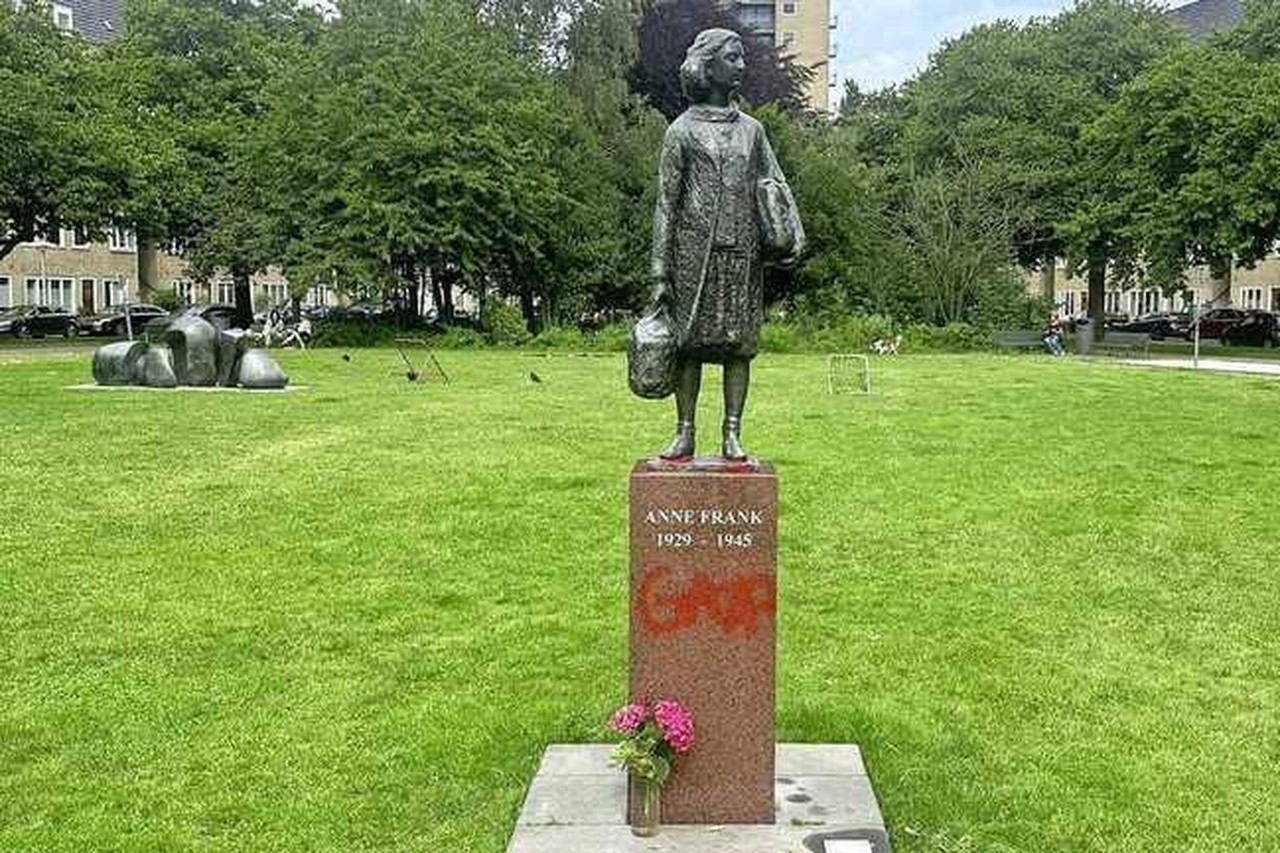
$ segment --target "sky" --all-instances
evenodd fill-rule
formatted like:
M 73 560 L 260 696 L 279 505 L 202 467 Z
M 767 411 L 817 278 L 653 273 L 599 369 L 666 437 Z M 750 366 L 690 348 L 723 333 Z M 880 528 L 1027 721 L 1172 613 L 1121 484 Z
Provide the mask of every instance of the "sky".
M 832 13 L 838 16 L 838 26 L 833 40 L 839 47 L 833 68 L 838 76 L 836 99 L 843 95 L 845 79 L 854 79 L 865 92 L 905 80 L 927 64 L 929 55 L 946 39 L 957 36 L 975 25 L 1003 18 L 1019 21 L 1038 15 L 1052 15 L 1071 6 L 1070 0 L 831 0 Z

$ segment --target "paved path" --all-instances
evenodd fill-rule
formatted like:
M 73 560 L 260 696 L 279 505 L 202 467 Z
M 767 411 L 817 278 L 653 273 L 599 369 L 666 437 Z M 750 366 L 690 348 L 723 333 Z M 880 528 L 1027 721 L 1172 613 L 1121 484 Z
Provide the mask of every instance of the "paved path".
M 1235 360 L 1212 358 L 1200 358 L 1199 369 L 1205 371 L 1280 376 L 1280 361 L 1242 360 Z M 1151 358 L 1149 359 L 1122 359 L 1123 363 L 1136 366 L 1191 370 L 1196 368 L 1192 358 Z

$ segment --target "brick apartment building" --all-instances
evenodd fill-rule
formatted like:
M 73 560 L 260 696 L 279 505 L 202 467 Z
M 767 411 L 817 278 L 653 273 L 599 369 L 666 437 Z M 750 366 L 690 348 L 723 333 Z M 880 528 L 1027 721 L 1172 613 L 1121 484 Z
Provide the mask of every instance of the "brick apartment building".
M 832 17 L 830 0 L 733 0 L 743 27 L 773 41 L 795 57 L 797 62 L 812 69 L 814 76 L 808 87 L 808 100 L 813 109 L 830 112 L 832 100 L 831 92 L 837 82 L 831 70 L 831 61 L 836 55 L 836 47 L 832 44 L 830 34 L 836 27 L 836 20 Z
M 125 301 L 139 301 L 139 254 L 134 234 L 118 227 L 108 234 L 106 241 L 91 241 L 83 233 L 70 229 L 53 229 L 35 242 L 20 244 L 0 262 L 0 308 L 23 304 L 47 305 L 86 315 Z M 54 0 L 51 11 L 56 25 L 99 45 L 124 35 L 124 0 Z M 192 277 L 184 260 L 175 253 L 157 252 L 154 280 L 158 289 L 172 289 L 187 303 L 234 303 L 234 287 L 229 277 L 200 282 Z M 289 284 L 279 269 L 271 269 L 253 278 L 252 296 L 256 312 L 289 299 Z M 314 288 L 306 294 L 309 304 L 336 305 L 336 294 L 332 288 Z

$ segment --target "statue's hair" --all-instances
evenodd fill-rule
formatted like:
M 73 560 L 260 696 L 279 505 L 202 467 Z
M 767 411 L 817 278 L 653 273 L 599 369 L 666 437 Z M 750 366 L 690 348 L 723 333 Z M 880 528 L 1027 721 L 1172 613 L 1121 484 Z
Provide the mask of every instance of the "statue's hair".
M 706 97 L 709 91 L 709 83 L 707 65 L 724 45 L 733 39 L 742 42 L 742 38 L 736 31 L 720 28 L 712 28 L 699 32 L 687 51 L 685 59 L 680 68 L 680 77 L 683 90 L 690 102 L 697 103 Z

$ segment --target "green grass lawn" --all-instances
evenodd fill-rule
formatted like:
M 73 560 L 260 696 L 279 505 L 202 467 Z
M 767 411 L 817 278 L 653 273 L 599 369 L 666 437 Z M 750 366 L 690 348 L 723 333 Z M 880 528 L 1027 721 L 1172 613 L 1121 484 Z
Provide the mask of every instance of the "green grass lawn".
M 280 395 L 64 390 L 90 378 L 88 357 L 58 355 L 0 366 L 0 849 L 7 851 L 501 851 L 545 745 L 600 740 L 606 715 L 625 698 L 627 575 L 626 485 L 630 464 L 668 438 L 669 407 L 629 397 L 620 356 L 442 353 L 451 386 L 411 387 L 390 351 L 282 353 L 299 393 Z M 1263 853 L 1280 850 L 1280 383 L 1259 378 L 1148 370 L 1029 356 L 917 356 L 879 363 L 875 397 L 827 397 L 824 358 L 765 356 L 758 361 L 745 436 L 751 449 L 777 463 L 782 486 L 778 737 L 862 744 L 898 851 L 1061 853 Z M 718 374 L 705 385 L 704 438 L 718 433 Z

